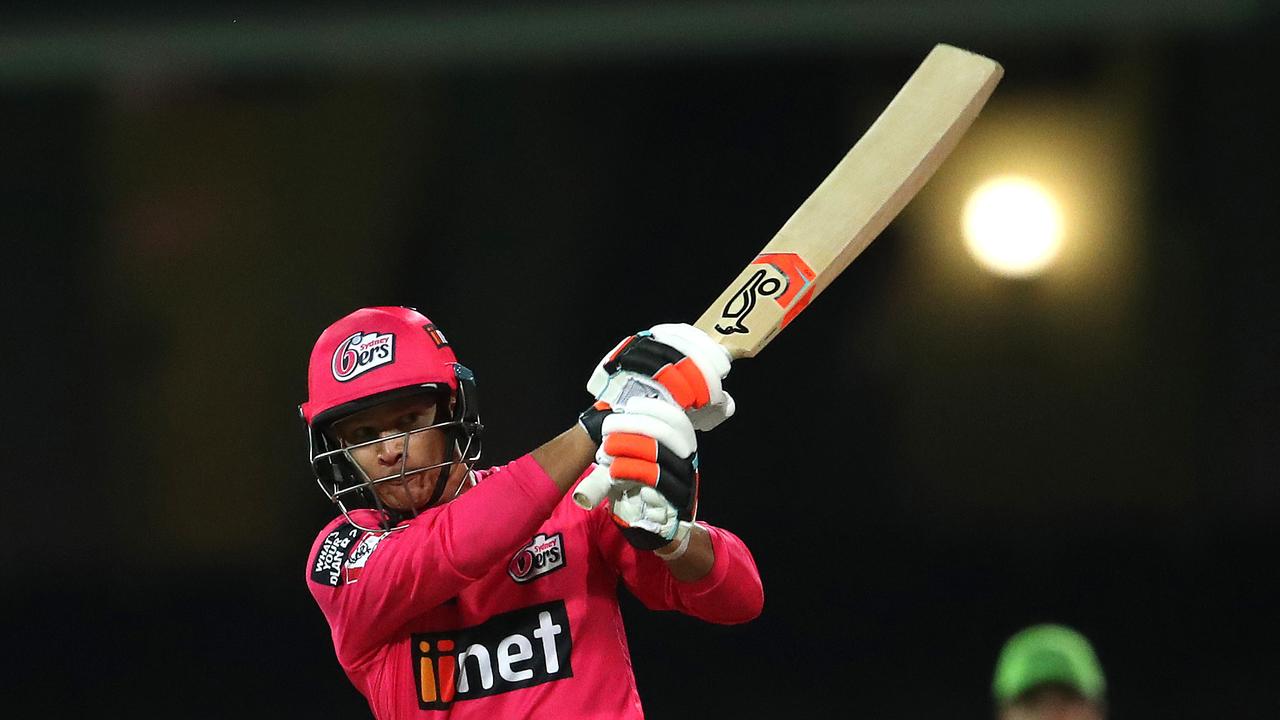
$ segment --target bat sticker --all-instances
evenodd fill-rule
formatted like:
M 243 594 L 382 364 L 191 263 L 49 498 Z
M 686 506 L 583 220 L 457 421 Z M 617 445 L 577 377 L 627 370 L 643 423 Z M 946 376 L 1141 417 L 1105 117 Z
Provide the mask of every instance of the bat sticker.
M 806 307 L 812 296 L 812 285 L 816 273 L 795 253 L 761 253 L 749 266 L 762 266 L 755 270 L 739 290 L 730 297 L 720 315 L 721 322 L 714 325 L 716 331 L 724 335 L 751 332 L 744 322 L 756 306 L 758 296 L 773 298 L 785 312 L 779 329 L 783 328 Z

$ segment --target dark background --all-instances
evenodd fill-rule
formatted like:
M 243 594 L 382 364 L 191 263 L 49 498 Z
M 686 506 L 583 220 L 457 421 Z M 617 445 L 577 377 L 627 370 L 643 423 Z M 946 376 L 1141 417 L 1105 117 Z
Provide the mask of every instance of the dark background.
M 439 323 L 480 381 L 490 463 L 505 462 L 565 429 L 588 400 L 581 388 L 595 361 L 624 334 L 661 321 L 693 321 L 872 121 L 935 41 L 955 42 L 1001 60 L 1007 77 L 952 162 L 853 267 L 759 358 L 738 363 L 728 381 L 740 414 L 703 440 L 703 518 L 736 531 L 753 548 L 766 588 L 765 614 L 749 626 L 722 628 L 625 604 L 635 672 L 650 717 L 987 717 L 994 657 L 1006 636 L 1032 621 L 1068 622 L 1093 639 L 1108 676 L 1115 717 L 1277 717 L 1280 666 L 1275 524 L 1280 515 L 1276 203 L 1275 8 L 1264 2 L 664 3 L 306 6 L 284 0 L 251 6 L 138 2 L 114 8 L 48 1 L 0 9 L 0 234 L 5 252 L 3 303 L 13 321 L 3 363 L 10 569 L 4 582 L 5 710 L 43 717 L 365 717 L 368 709 L 341 673 L 302 576 L 308 546 L 332 511 L 309 478 L 298 404 L 311 342 L 327 324 L 361 304 L 413 304 Z M 980 168 L 1035 168 L 1076 180 L 1062 264 L 1029 281 L 989 276 L 963 254 L 952 208 Z

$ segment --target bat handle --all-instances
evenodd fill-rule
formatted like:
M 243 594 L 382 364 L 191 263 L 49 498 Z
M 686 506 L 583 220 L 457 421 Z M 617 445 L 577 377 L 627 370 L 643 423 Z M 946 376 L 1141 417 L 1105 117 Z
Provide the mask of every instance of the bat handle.
M 573 500 L 580 507 L 586 510 L 591 510 L 598 506 L 607 495 L 611 484 L 609 469 L 605 466 L 597 465 L 592 472 L 580 481 L 573 491 Z

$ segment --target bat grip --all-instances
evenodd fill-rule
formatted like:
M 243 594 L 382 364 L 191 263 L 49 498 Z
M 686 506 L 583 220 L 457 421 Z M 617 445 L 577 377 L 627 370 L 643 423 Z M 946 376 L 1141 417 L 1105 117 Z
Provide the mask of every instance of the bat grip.
M 586 510 L 591 510 L 598 506 L 607 495 L 611 484 L 609 470 L 606 466 L 597 465 L 592 472 L 580 481 L 573 491 L 573 501 L 580 507 Z

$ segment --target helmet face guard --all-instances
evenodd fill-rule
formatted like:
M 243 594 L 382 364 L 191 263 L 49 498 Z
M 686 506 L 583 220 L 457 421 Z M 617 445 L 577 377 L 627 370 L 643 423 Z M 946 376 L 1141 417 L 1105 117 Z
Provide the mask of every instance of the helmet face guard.
M 316 480 L 322 491 L 354 527 L 369 532 L 389 531 L 403 528 L 408 520 L 440 501 L 455 465 L 462 464 L 467 474 L 466 482 L 473 482 L 471 472 L 482 452 L 481 425 L 473 376 L 464 366 L 456 365 L 458 392 L 454 410 L 447 419 L 422 427 L 354 444 L 341 443 L 330 431 L 338 421 L 364 409 L 405 397 L 435 396 L 441 406 L 447 407 L 447 387 L 429 385 L 407 388 L 371 398 L 360 407 L 347 410 L 331 420 L 321 418 L 309 427 L 309 455 Z M 397 483 L 412 475 L 434 472 L 438 473 L 432 495 L 421 507 L 399 510 L 386 506 L 378 495 L 377 486 L 387 483 Z M 397 471 L 384 477 L 370 478 L 351 453 L 362 448 L 389 442 L 403 442 L 405 448 Z M 411 436 L 432 431 L 445 432 L 447 457 L 442 461 L 424 465 L 410 465 L 409 443 Z M 374 510 L 377 516 L 376 528 L 352 513 L 358 509 Z M 460 484 L 447 501 L 461 493 L 465 485 Z
M 309 457 L 318 485 L 354 527 L 373 532 L 396 529 L 424 509 L 438 503 L 455 465 L 464 464 L 470 482 L 471 470 L 481 453 L 481 426 L 474 375 L 458 363 L 449 344 L 436 326 L 414 309 L 401 307 L 375 307 L 358 310 L 334 323 L 321 334 L 312 351 L 308 373 L 308 400 L 298 407 L 308 427 Z M 344 446 L 331 430 L 338 421 L 364 410 L 394 400 L 422 395 L 435 397 L 445 416 L 438 412 L 434 425 Z M 437 472 L 433 496 L 419 507 L 401 511 L 384 505 L 375 488 L 380 484 L 403 482 L 407 476 Z M 403 442 L 405 447 L 398 472 L 382 478 L 371 479 L 350 453 L 363 447 L 385 442 Z M 446 457 L 422 466 L 409 466 L 409 441 L 412 435 L 434 431 L 445 433 Z M 352 511 L 363 508 L 373 510 L 378 518 L 377 523 L 360 522 Z

